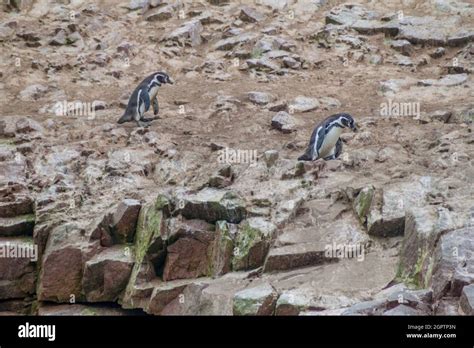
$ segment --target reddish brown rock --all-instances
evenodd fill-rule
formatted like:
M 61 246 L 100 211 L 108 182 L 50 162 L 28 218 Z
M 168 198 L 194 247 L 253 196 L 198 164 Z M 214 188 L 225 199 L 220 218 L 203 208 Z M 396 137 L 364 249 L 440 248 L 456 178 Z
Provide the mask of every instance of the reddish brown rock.
M 175 231 L 171 231 L 170 241 L 176 240 L 167 248 L 167 255 L 163 275 L 165 281 L 176 279 L 196 278 L 210 274 L 212 269 L 212 262 L 211 258 L 212 252 L 212 242 L 214 238 L 214 226 L 200 220 L 187 220 L 174 226 Z
M 84 230 L 71 223 L 59 226 L 52 230 L 43 256 L 37 297 L 41 301 L 69 302 L 83 299 L 82 290 L 82 280 L 84 261 L 90 258 L 98 251 L 98 247 L 97 243 L 91 243 L 86 241 L 86 239 L 81 237 L 85 234 Z
M 35 293 L 36 272 L 37 250 L 31 240 L 27 241 L 17 238 L 0 238 L 0 300 L 22 298 Z
M 116 301 L 123 290 L 124 290 L 130 276 L 134 262 L 132 252 L 129 247 L 117 246 L 106 249 L 86 262 L 84 272 L 82 283 L 84 293 L 88 302 L 111 302 Z
M 111 220 L 111 229 L 112 239 L 116 245 L 116 243 L 131 243 L 133 240 L 138 218 L 139 212 L 142 204 L 138 201 L 133 199 L 125 199 L 118 205 L 117 209 L 113 215 Z

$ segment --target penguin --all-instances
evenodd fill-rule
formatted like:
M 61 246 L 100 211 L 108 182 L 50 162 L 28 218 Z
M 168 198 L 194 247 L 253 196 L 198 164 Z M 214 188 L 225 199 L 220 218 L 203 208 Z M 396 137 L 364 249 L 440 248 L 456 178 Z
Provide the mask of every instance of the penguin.
M 346 113 L 340 113 L 330 116 L 316 126 L 312 133 L 308 147 L 305 153 L 297 159 L 301 161 L 313 161 L 321 158 L 325 160 L 330 160 L 338 158 L 342 151 L 342 142 L 340 136 L 344 128 L 348 128 L 356 132 L 357 130 L 357 126 L 352 116 Z
M 157 93 L 160 86 L 165 83 L 172 84 L 175 82 L 164 72 L 157 72 L 145 78 L 136 88 L 133 92 L 130 98 L 126 109 L 124 113 L 118 121 L 119 125 L 125 122 L 135 121 L 139 127 L 148 127 L 152 119 L 148 119 L 144 118 L 144 113 L 149 110 L 151 102 L 153 106 L 154 115 L 157 115 L 159 111 L 159 107 L 157 97 Z

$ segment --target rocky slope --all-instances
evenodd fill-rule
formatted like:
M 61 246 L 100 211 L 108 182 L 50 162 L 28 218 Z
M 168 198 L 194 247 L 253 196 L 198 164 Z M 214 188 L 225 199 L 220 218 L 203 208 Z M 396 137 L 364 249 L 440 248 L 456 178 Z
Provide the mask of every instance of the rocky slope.
M 474 7 L 467 2 L 450 0 L 404 1 L 370 2 L 263 0 L 253 2 L 132 0 L 99 2 L 34 0 L 9 2 L 0 13 L 1 76 L 0 163 L 0 250 L 25 250 L 37 246 L 38 258 L 0 257 L 0 314 L 136 315 L 146 313 L 156 315 L 340 315 L 474 314 L 474 141 L 473 130 Z M 332 113 L 351 112 L 361 128 L 359 133 L 343 133 L 343 154 L 337 161 L 298 162 L 315 124 Z M 116 124 L 133 89 L 147 74 L 163 70 L 177 82 L 159 89 L 160 116 L 148 129 Z

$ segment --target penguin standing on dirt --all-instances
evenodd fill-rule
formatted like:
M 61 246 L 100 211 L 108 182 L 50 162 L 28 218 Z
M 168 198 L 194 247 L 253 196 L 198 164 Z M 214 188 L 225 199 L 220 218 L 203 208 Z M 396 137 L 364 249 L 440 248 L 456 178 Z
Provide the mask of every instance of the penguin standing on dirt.
M 354 131 L 357 131 L 357 126 L 352 116 L 346 113 L 340 113 L 328 117 L 316 126 L 310 138 L 310 142 L 306 151 L 303 155 L 298 158 L 298 160 L 305 161 L 313 161 L 321 158 L 325 160 L 337 159 L 342 151 L 342 143 L 340 136 L 344 128 L 348 128 Z
M 172 84 L 175 82 L 164 72 L 157 72 L 145 78 L 133 92 L 130 98 L 126 109 L 123 115 L 118 121 L 119 124 L 126 122 L 136 121 L 139 127 L 148 127 L 150 122 L 154 119 L 148 119 L 144 118 L 144 113 L 149 110 L 151 102 L 153 106 L 154 115 L 158 115 L 159 107 L 157 97 L 157 93 L 160 86 L 167 83 Z

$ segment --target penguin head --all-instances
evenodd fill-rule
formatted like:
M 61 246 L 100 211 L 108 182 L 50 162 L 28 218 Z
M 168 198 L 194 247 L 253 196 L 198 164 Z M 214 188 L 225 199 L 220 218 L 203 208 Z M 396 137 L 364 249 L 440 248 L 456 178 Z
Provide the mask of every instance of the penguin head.
M 352 116 L 348 114 L 341 114 L 341 119 L 340 121 L 344 127 L 349 128 L 356 133 L 358 129 L 357 126 L 357 125 Z
M 156 77 L 161 84 L 165 84 L 166 83 L 170 84 L 174 84 L 174 80 L 167 74 L 163 72 L 158 72 L 157 74 L 156 72 Z

